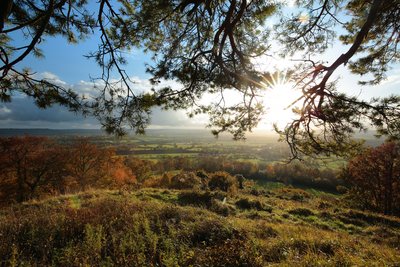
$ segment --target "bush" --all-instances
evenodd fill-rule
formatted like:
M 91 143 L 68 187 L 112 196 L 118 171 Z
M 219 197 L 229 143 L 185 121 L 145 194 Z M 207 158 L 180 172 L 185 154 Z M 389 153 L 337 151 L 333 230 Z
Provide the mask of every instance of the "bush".
M 332 204 L 329 203 L 325 201 L 320 201 L 318 205 L 318 209 L 326 209 L 332 207 Z
M 235 177 L 238 183 L 239 189 L 244 189 L 244 185 L 245 177 L 241 174 L 236 174 Z
M 226 194 L 222 192 L 206 192 L 186 191 L 188 192 L 183 192 L 178 195 L 178 202 L 183 205 L 191 205 L 195 206 L 208 208 L 211 207 L 213 198 L 214 199 L 218 199 L 222 201 L 226 196 Z
M 224 216 L 234 215 L 236 213 L 236 209 L 234 206 L 223 201 L 221 201 L 217 199 L 212 199 L 211 208 L 210 206 L 209 210 Z
M 398 228 L 400 227 L 400 220 L 397 218 L 382 215 L 354 210 L 350 210 L 347 212 L 345 212 L 338 214 L 338 219 L 345 223 L 347 223 L 360 226 L 371 225 L 379 225 L 379 224 L 393 227 Z
M 255 209 L 261 211 L 265 211 L 272 212 L 272 207 L 269 206 L 259 200 L 254 200 L 247 198 L 242 198 L 236 202 L 236 206 L 242 209 Z
M 199 170 L 196 172 L 196 176 L 197 176 L 203 180 L 205 181 L 209 179 L 209 177 L 207 173 L 203 170 Z
M 201 250 L 201 253 L 196 254 L 194 262 L 196 262 L 196 266 L 245 266 L 260 267 L 265 265 L 260 254 L 259 249 L 254 243 L 246 240 L 240 239 L 233 239 L 231 240 L 227 240 L 222 243 L 223 244 L 207 247 Z
M 278 236 L 279 234 L 277 230 L 275 228 L 268 224 L 263 220 L 258 220 L 256 224 L 252 227 L 251 231 L 256 238 L 263 239 L 273 238 Z
M 201 179 L 192 172 L 181 172 L 171 178 L 170 188 L 177 189 L 199 189 L 202 187 L 202 183 Z
M 306 255 L 310 253 L 318 253 L 322 255 L 331 257 L 335 255 L 336 251 L 338 248 L 338 244 L 333 241 L 327 241 L 323 240 L 319 241 L 314 240 L 300 239 L 292 238 L 289 240 L 282 240 L 279 242 L 272 245 L 268 250 L 266 254 L 266 259 L 267 261 L 279 263 L 289 257 L 291 253 L 300 256 Z M 340 265 L 333 265 L 336 266 L 351 266 L 349 265 Z M 296 264 L 296 266 L 303 266 L 302 264 Z M 309 266 L 309 264 L 305 264 L 304 266 Z
M 159 186 L 168 188 L 169 186 L 170 188 L 171 180 L 171 174 L 170 174 L 166 172 L 162 174 L 162 176 L 159 183 Z
M 398 247 L 400 243 L 400 233 L 396 232 L 393 228 L 385 226 L 369 226 L 371 227 L 367 227 L 364 231 L 364 233 L 370 236 L 372 241 L 376 243 L 381 244 L 386 242 L 389 246 L 394 247 Z
M 341 185 L 337 185 L 339 186 L 336 186 L 336 191 L 341 194 L 345 194 L 350 190 L 346 187 Z
M 277 194 L 278 192 L 280 198 L 285 199 L 297 201 L 301 202 L 306 201 L 306 200 L 311 198 L 311 194 L 301 189 L 287 187 L 285 188 L 284 188 L 277 190 Z
M 208 187 L 212 190 L 221 190 L 227 192 L 233 193 L 237 192 L 238 187 L 238 183 L 236 178 L 225 172 L 217 172 L 212 174 L 210 179 L 208 182 Z
M 398 182 L 398 178 L 400 174 L 400 143 L 396 142 L 387 142 L 375 148 L 371 148 L 367 149 L 362 153 L 349 161 L 348 167 L 343 170 L 341 175 L 350 186 L 349 194 L 353 197 L 353 201 L 357 202 L 362 208 L 383 213 L 387 215 L 393 215 L 400 216 L 400 187 Z
M 250 194 L 256 196 L 264 196 L 262 195 L 266 196 L 268 195 L 267 191 L 263 189 L 258 189 L 254 188 L 250 190 L 249 193 Z
M 296 208 L 291 210 L 290 209 L 289 213 L 295 215 L 302 216 L 306 217 L 314 215 L 314 212 L 306 208 Z
M 189 192 L 183 192 L 178 195 L 178 202 L 183 205 L 191 205 L 206 208 L 212 211 L 221 215 L 226 216 L 231 215 L 235 213 L 235 207 L 225 202 L 222 200 L 226 199 L 226 194 L 222 192 L 201 192 L 191 191 Z
M 238 238 L 239 232 L 235 229 L 225 222 L 219 219 L 213 219 L 205 218 L 203 221 L 197 222 L 191 226 L 189 236 L 190 236 L 190 240 L 193 245 L 216 245 L 223 244 L 227 240 Z

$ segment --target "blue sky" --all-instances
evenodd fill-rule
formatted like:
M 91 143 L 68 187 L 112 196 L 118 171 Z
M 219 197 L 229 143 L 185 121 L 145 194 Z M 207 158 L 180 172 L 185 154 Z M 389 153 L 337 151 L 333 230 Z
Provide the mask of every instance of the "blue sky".
M 101 72 L 93 60 L 86 59 L 84 55 L 97 49 L 97 35 L 76 45 L 68 44 L 64 38 L 48 38 L 39 45 L 44 52 L 46 58 L 40 59 L 30 56 L 19 64 L 18 68 L 29 67 L 40 77 L 50 78 L 84 93 L 91 86 L 90 77 L 97 77 Z M 15 96 L 11 103 L 0 103 L 0 128 L 55 128 L 59 129 L 72 128 L 99 128 L 97 121 L 92 118 L 84 118 L 77 114 L 68 112 L 65 108 L 57 106 L 44 110 L 38 109 L 33 103 L 32 99 L 22 96 Z M 355 95 L 365 99 L 399 93 L 400 81 L 400 69 L 397 64 L 388 74 L 388 79 L 378 86 L 368 87 L 362 87 L 357 84 L 358 77 L 350 74 L 346 68 L 341 67 L 336 74 L 341 78 L 339 85 L 343 91 L 351 95 Z M 207 121 L 204 115 L 191 120 L 186 116 L 184 111 L 161 111 L 155 108 L 152 118 L 152 127 L 179 127 L 202 128 Z M 145 71 L 145 63 L 151 63 L 150 55 L 146 54 L 139 50 L 134 50 L 128 56 L 128 63 L 126 69 L 142 90 L 151 87 L 147 80 L 150 76 Z M 324 56 L 328 61 L 346 51 L 346 47 L 336 43 L 333 48 Z M 262 128 L 271 128 L 271 121 L 264 121 L 260 123 Z M 15 41 L 23 43 L 22 39 L 15 37 Z

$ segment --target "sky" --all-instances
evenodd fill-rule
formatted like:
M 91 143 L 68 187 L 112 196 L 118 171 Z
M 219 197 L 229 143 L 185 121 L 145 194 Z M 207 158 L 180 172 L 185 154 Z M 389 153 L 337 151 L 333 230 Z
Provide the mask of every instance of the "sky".
M 75 45 L 67 43 L 65 39 L 59 37 L 53 38 L 48 38 L 39 45 L 46 55 L 42 60 L 29 55 L 18 67 L 28 67 L 36 72 L 37 77 L 51 79 L 82 93 L 90 92 L 92 84 L 89 77 L 95 77 L 100 74 L 100 70 L 94 61 L 83 56 L 97 49 L 97 40 L 95 36 Z M 100 128 L 99 123 L 93 118 L 85 118 L 80 115 L 69 112 L 66 108 L 58 106 L 43 110 L 36 107 L 32 99 L 25 96 L 15 95 L 11 103 L 0 103 L 0 128 L 44 128 L 63 129 Z M 335 75 L 340 77 L 339 85 L 345 93 L 367 99 L 373 97 L 386 96 L 399 93 L 400 81 L 400 69 L 397 64 L 388 73 L 388 79 L 379 85 L 366 87 L 357 84 L 359 76 L 351 75 L 346 68 L 340 67 Z M 164 111 L 154 108 L 151 121 L 151 128 L 172 128 L 176 127 L 185 128 L 204 128 L 207 123 L 207 116 L 203 115 L 190 119 L 184 111 Z M 138 50 L 134 50 L 127 55 L 128 63 L 126 69 L 141 90 L 148 90 L 151 86 L 148 80 L 150 76 L 145 72 L 145 63 L 152 63 L 150 55 Z M 260 129 L 272 130 L 272 123 L 281 116 L 286 116 L 282 110 L 287 103 L 290 93 L 285 87 L 276 95 L 269 95 L 266 99 L 265 104 L 270 106 L 270 113 L 259 123 Z M 337 43 L 323 57 L 330 62 L 341 53 L 346 52 L 346 47 Z M 278 64 L 284 66 L 292 63 L 289 59 L 271 62 L 271 59 L 265 59 L 265 65 Z M 16 38 L 17 43 L 25 40 Z M 173 87 L 175 82 L 169 82 Z M 267 99 L 275 99 L 270 101 Z

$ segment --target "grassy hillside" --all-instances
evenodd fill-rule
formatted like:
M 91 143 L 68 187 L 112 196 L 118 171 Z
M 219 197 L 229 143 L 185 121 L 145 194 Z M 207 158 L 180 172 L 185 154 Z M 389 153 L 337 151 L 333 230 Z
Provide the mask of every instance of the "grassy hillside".
M 181 190 L 150 188 L 133 191 L 90 191 L 19 204 L 0 211 L 0 257 L 2 266 L 41 266 L 45 265 L 62 266 L 268 266 L 392 266 L 400 264 L 400 219 L 349 209 L 338 196 L 316 191 L 305 191 L 300 189 L 266 185 L 258 186 L 249 184 L 243 189 L 233 195 L 221 191 Z

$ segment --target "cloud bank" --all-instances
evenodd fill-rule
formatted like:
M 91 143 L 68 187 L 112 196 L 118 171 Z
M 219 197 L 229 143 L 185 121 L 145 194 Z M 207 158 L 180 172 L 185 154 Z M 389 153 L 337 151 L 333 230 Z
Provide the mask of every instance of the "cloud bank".
M 94 117 L 84 117 L 80 114 L 71 112 L 66 108 L 58 105 L 45 109 L 39 109 L 34 103 L 34 99 L 23 95 L 15 95 L 10 103 L 0 103 L 0 128 L 41 128 L 64 129 L 98 129 L 102 127 Z M 150 128 L 160 128 L 158 127 L 172 128 L 177 127 L 182 128 L 203 128 L 206 123 L 206 119 L 203 115 L 190 120 L 184 111 L 166 111 L 159 108 L 155 108 L 152 112 Z M 49 80 L 63 86 L 70 87 L 79 94 L 89 98 L 95 94 L 97 89 L 93 86 L 101 87 L 101 83 L 96 84 L 92 82 L 82 80 L 74 84 L 70 85 L 63 81 L 55 74 L 48 72 L 43 72 L 39 77 Z M 135 84 L 135 89 L 138 92 L 146 92 L 150 90 L 151 86 L 150 81 L 137 77 L 131 77 Z M 162 86 L 176 86 L 177 84 L 173 82 L 168 82 Z

